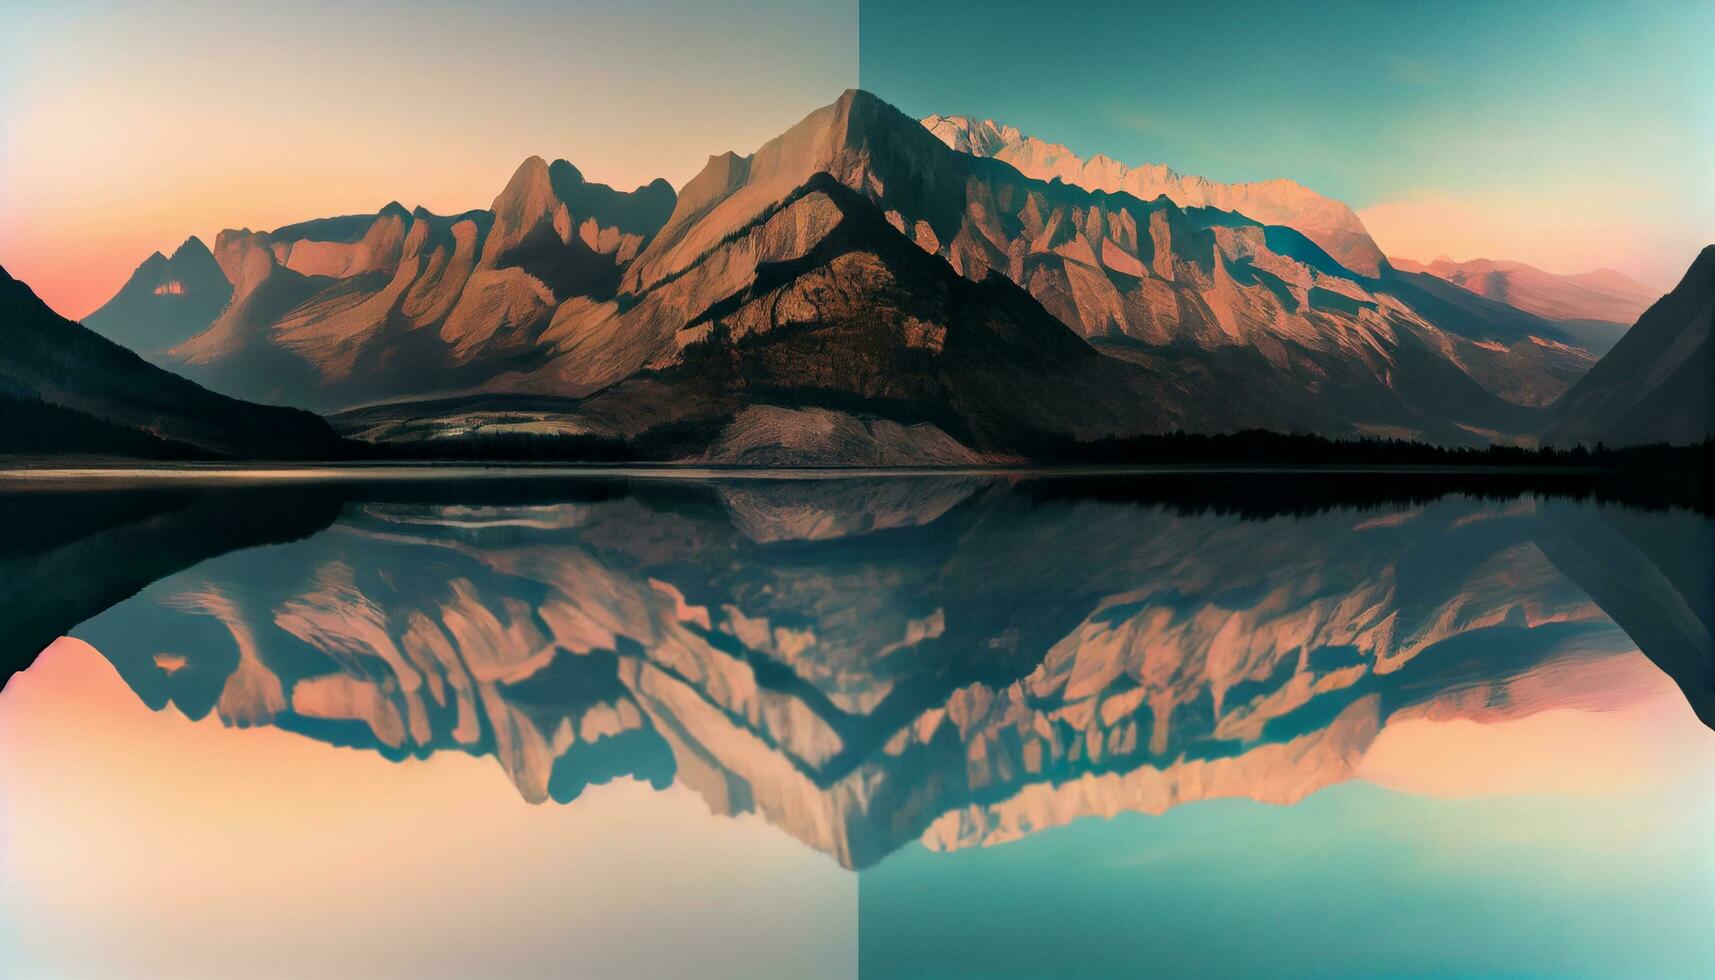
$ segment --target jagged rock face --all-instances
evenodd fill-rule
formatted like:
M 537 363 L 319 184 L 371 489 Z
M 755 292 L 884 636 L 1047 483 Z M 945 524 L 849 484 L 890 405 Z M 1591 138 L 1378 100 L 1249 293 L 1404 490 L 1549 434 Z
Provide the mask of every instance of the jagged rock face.
M 514 395 L 576 399 L 553 420 L 556 430 L 637 438 L 673 457 L 829 461 L 826 446 L 803 441 L 818 430 L 863 459 L 899 462 L 1023 456 L 1069 440 L 1185 429 L 1285 428 L 1331 435 L 1380 434 L 1461 443 L 1531 438 L 1540 427 L 1539 410 L 1577 379 L 1594 359 L 1553 324 L 1424 275 L 1355 273 L 1301 233 L 1228 211 L 1032 179 L 1002 160 L 956 152 L 918 123 L 869 95 L 851 91 L 746 157 L 718 156 L 676 196 L 660 181 L 626 195 L 586 181 L 569 163 L 526 160 L 489 210 L 445 218 L 390 206 L 378 215 L 317 220 L 270 233 L 224 232 L 214 250 L 234 294 L 220 318 L 164 356 L 213 388 L 325 409 L 413 397 Z M 774 409 L 838 413 L 819 427 L 788 421 Z M 452 414 L 415 428 L 460 430 L 467 419 Z M 410 406 L 367 433 L 402 431 Z M 994 142 L 982 133 L 952 142 L 969 148 Z
M 1112 432 L 1279 425 L 1284 416 L 1296 427 L 1337 434 L 1379 433 L 1454 441 L 1529 435 L 1531 408 L 1554 398 L 1594 360 L 1544 321 L 1473 296 L 1451 301 L 1407 276 L 1376 282 L 1358 277 L 1292 229 L 1259 225 L 1243 216 L 1032 180 L 1008 165 L 955 152 L 891 107 L 861 92 L 851 92 L 745 158 L 719 156 L 687 186 L 670 220 L 624 275 L 620 301 L 609 307 L 578 303 L 561 309 L 549 334 L 561 354 L 527 390 L 542 391 L 562 382 L 574 395 L 599 390 L 637 372 L 671 366 L 686 346 L 702 341 L 713 311 L 738 318 L 715 301 L 737 294 L 765 263 L 800 261 L 836 224 L 826 207 L 804 204 L 804 187 L 826 174 L 880 211 L 900 236 L 974 281 L 1000 274 L 1024 288 L 1054 317 L 1118 358 L 1153 367 L 1154 393 Z M 1222 404 L 1232 392 L 1245 392 L 1246 405 Z
M 313 220 L 268 232 L 222 231 L 212 256 L 230 299 L 205 322 L 179 321 L 182 338 L 155 360 L 217 389 L 325 410 L 389 397 L 473 388 L 536 357 L 538 338 L 557 306 L 574 297 L 600 301 L 612 297 L 622 271 L 672 210 L 673 190 L 660 180 L 628 194 L 586 181 L 570 163 L 532 158 L 522 165 L 490 209 L 445 217 L 391 203 L 376 214 Z M 116 320 L 125 315 L 118 296 L 95 319 Z
M 1350 207 L 1292 181 L 1281 179 L 1228 185 L 1192 175 L 1182 175 L 1159 163 L 1129 166 L 1100 154 L 1085 161 L 1066 147 L 1022 134 L 1016 127 L 959 116 L 930 115 L 921 121 L 924 127 L 957 152 L 1001 160 L 1031 178 L 1046 181 L 1059 180 L 1088 190 L 1128 194 L 1146 201 L 1162 195 L 1184 208 L 1211 207 L 1240 213 L 1266 224 L 1285 226 L 1301 232 L 1347 268 L 1363 276 L 1377 277 L 1389 263 Z
M 232 286 L 206 245 L 193 235 L 175 250 L 170 258 L 156 252 L 143 262 L 117 294 L 107 303 L 84 319 L 84 325 L 114 342 L 145 355 L 158 355 L 207 328 L 227 305 L 232 295 Z
M 1710 392 L 1715 379 L 1715 344 L 1710 337 L 1715 325 L 1715 248 L 1713 244 L 1702 251 L 1675 289 L 1655 303 L 1596 366 L 1552 406 L 1552 422 L 1543 438 L 1554 443 L 1654 443 L 1694 444 L 1715 437 L 1715 403 Z
M 570 800 L 587 784 L 627 774 L 690 785 L 719 813 L 754 812 L 848 866 L 865 867 L 916 836 L 937 847 L 996 843 L 1084 815 L 1164 808 L 1221 794 L 1285 803 L 1352 775 L 1374 735 L 1394 717 L 1497 718 L 1546 708 L 1567 665 L 1637 655 L 1628 638 L 1544 552 L 1559 522 L 1589 522 L 1593 508 L 1523 501 L 1501 507 L 1454 498 L 1413 510 L 1258 519 L 1016 493 L 990 480 L 721 483 L 570 504 L 485 506 L 364 505 L 312 540 L 225 556 L 158 583 L 75 632 L 106 654 L 145 702 L 239 725 L 270 724 L 397 757 L 452 749 L 494 757 L 528 801 Z M 1707 634 L 1671 639 L 1696 687 L 1707 697 Z
M 1101 357 L 1006 279 L 971 282 L 899 235 L 860 195 L 818 170 L 785 199 L 767 202 L 748 224 L 714 230 L 673 219 L 627 274 L 651 285 L 621 302 L 567 304 L 543 335 L 554 351 L 544 367 L 499 382 L 516 391 L 589 396 L 579 411 L 590 431 L 631 439 L 665 427 L 696 425 L 710 430 L 707 453 L 717 458 L 797 462 L 963 462 L 1028 453 L 1034 442 L 1231 423 L 1236 415 L 1218 407 L 1200 417 L 1160 379 L 1165 371 Z M 818 410 L 815 427 L 803 413 L 790 425 L 780 411 L 757 411 L 758 403 L 789 411 Z M 850 417 L 856 411 L 893 420 L 880 429 Z M 812 436 L 824 432 L 851 450 L 830 455 L 832 443 Z M 1229 404 L 1252 404 L 1243 394 Z
M 1409 375 L 1436 373 L 1459 407 L 1442 404 L 1443 420 L 1470 428 L 1510 429 L 1519 419 L 1484 395 L 1515 405 L 1540 406 L 1559 394 L 1595 360 L 1553 326 L 1505 309 L 1467 304 L 1456 311 L 1412 282 L 1393 276 L 1349 209 L 1285 181 L 1226 188 L 1152 167 L 1131 172 L 1103 159 L 1091 170 L 1066 172 L 1067 153 L 992 126 L 971 139 L 952 138 L 951 143 L 984 150 L 1033 177 L 1059 178 L 1076 187 L 1027 186 L 984 172 L 982 198 L 973 197 L 966 213 L 985 215 L 984 224 L 963 228 L 946 249 L 955 266 L 1000 269 L 1029 288 L 1049 310 L 1097 342 L 1116 335 L 1151 346 L 1190 343 L 1207 350 L 1232 345 L 1255 349 L 1268 360 L 1277 385 L 1283 374 L 1337 405 L 1334 411 L 1365 432 L 1405 431 L 1420 437 L 1447 439 L 1447 434 L 1426 433 L 1414 416 L 1434 415 L 1426 391 L 1405 391 L 1416 383 Z M 1349 257 L 1350 248 L 1321 248 L 1350 233 L 1362 240 L 1364 257 L 1352 265 L 1329 256 Z M 944 139 L 955 122 L 941 119 L 929 127 Z M 1280 227 L 1258 227 L 1245 218 L 1257 218 Z M 1497 420 L 1494 426 L 1474 421 L 1481 414 Z M 1001 144 L 1018 148 L 1016 156 L 999 152 Z M 1223 215 L 1204 206 L 1244 213 Z
M 1389 261 L 1401 271 L 1427 272 L 1483 296 L 1555 321 L 1598 321 L 1623 325 L 1633 324 L 1662 294 L 1611 269 L 1572 275 L 1555 275 L 1521 262 L 1481 259 L 1455 263 L 1444 255 L 1427 264 L 1396 258 Z
M 1362 279 L 1290 228 L 1264 227 L 1239 215 L 1036 181 L 1001 163 L 956 153 L 889 106 L 862 93 L 850 93 L 746 158 L 717 158 L 687 187 L 675 214 L 628 274 L 624 288 L 643 297 L 723 258 L 728 244 L 815 173 L 832 175 L 883 211 L 897 232 L 975 281 L 996 272 L 1020 284 L 1050 313 L 1108 353 L 1158 368 L 1156 397 L 1134 422 L 1137 432 L 1172 423 L 1189 427 L 1276 426 L 1286 416 L 1298 427 L 1334 434 L 1370 433 L 1443 440 L 1529 437 L 1531 409 L 1551 401 L 1593 363 L 1593 358 L 1553 324 L 1420 275 Z M 1223 420 L 1208 416 L 1235 390 L 1253 397 Z M 797 233 L 816 233 L 812 225 L 791 225 Z
M 280 264 L 303 275 L 333 278 L 348 278 L 368 272 L 392 273 L 398 265 L 411 214 L 396 202 L 391 202 L 374 216 L 353 216 L 302 223 L 277 230 L 269 235 L 271 249 Z

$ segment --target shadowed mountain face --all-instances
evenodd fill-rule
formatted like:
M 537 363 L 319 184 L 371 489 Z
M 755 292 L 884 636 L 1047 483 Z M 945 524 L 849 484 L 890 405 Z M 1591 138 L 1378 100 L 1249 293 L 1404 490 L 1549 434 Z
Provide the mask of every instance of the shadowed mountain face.
M 1706 722 L 1715 723 L 1715 646 L 1710 641 L 1711 527 L 1704 517 L 1526 498 L 1487 504 L 1456 496 L 1420 505 L 1262 517 L 1130 501 L 1122 484 L 1096 497 L 1050 481 L 919 478 L 881 481 L 562 482 L 555 497 L 457 505 L 355 496 L 334 526 L 304 540 L 228 554 L 162 579 L 72 631 L 104 653 L 144 703 L 238 726 L 268 725 L 398 758 L 452 750 L 494 758 L 525 800 L 571 802 L 588 786 L 623 776 L 692 788 L 715 813 L 754 813 L 848 867 L 867 867 L 914 838 L 937 849 L 996 844 L 1098 813 L 1160 812 L 1193 800 L 1234 796 L 1284 804 L 1353 777 L 1379 732 L 1408 719 L 1498 721 L 1554 707 L 1614 707 L 1666 671 Z
M 207 246 L 193 235 L 168 258 L 159 252 L 152 254 L 108 303 L 84 319 L 84 325 L 101 335 L 145 356 L 156 357 L 206 329 L 229 303 L 234 289 Z
M 346 432 L 379 441 L 477 430 L 582 433 L 637 440 L 667 456 L 731 461 L 928 463 L 1029 455 L 1046 443 L 1177 430 L 1287 429 L 1336 436 L 1375 434 L 1474 444 L 1530 438 L 1541 428 L 1540 409 L 1583 375 L 1595 358 L 1560 326 L 1428 276 L 1393 273 L 1346 208 L 1287 182 L 1227 187 L 1175 176 L 1174 193 L 1145 200 L 1136 181 L 1044 182 L 1032 157 L 973 156 L 971 139 L 946 141 L 866 92 L 849 92 L 748 156 L 719 155 L 677 195 L 661 181 L 627 194 L 586 182 L 570 163 L 527 160 L 490 209 L 447 218 L 390 206 L 377 215 L 316 220 L 267 233 L 223 232 L 213 252 L 232 287 L 232 301 L 209 326 L 159 357 L 222 391 L 329 410 L 392 402 L 339 421 Z
M 1545 440 L 1560 443 L 1605 441 L 1611 444 L 1659 442 L 1696 443 L 1715 437 L 1715 405 L 1710 396 L 1715 382 L 1715 343 L 1710 338 L 1715 319 L 1715 245 L 1704 249 L 1676 288 L 1654 304 L 1589 374 L 1554 403 Z
M 340 443 L 325 421 L 305 411 L 254 404 L 220 395 L 150 364 L 132 352 L 52 312 L 27 286 L 0 269 L 0 453 L 115 455 L 178 458 L 244 457 L 254 459 L 309 458 L 330 454 Z

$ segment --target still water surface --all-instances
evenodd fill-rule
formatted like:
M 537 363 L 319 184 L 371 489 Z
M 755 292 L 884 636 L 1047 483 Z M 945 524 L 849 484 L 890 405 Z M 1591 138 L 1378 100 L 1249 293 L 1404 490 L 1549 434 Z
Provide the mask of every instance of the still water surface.
M 1715 958 L 1715 651 L 1709 633 L 1715 529 L 1706 516 L 1559 498 L 1307 493 L 1254 476 L 1242 493 L 1148 481 L 969 477 L 851 480 L 544 479 L 473 485 L 53 488 L 7 494 L 0 607 L 19 672 L 0 694 L 0 975 L 32 977 L 715 976 L 1470 975 L 1702 976 Z

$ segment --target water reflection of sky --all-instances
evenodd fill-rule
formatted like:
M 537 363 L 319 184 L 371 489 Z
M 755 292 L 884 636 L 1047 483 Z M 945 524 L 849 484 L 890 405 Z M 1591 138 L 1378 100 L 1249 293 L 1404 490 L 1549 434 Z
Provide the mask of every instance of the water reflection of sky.
M 269 977 L 672 976 L 838 976 L 851 974 L 856 958 L 856 882 L 849 873 L 753 816 L 716 819 L 687 788 L 659 791 L 629 780 L 589 789 L 573 806 L 528 806 L 487 761 L 453 752 L 394 764 L 371 752 L 335 748 L 270 728 L 236 730 L 145 708 L 94 650 L 68 639 L 0 693 L 0 826 L 5 827 L 0 974 L 22 977 Z
M 1616 712 L 1556 711 L 1472 733 L 1467 722 L 1410 722 L 1423 730 L 1401 735 L 1435 744 L 1437 768 L 1477 772 L 1463 786 L 1438 776 L 1433 795 L 1389 789 L 1365 779 L 1325 789 L 1285 809 L 1237 799 L 1194 804 L 1154 817 L 1130 814 L 1076 824 L 999 847 L 939 853 L 911 846 L 860 875 L 860 962 L 866 975 L 943 976 L 937 964 L 951 961 L 973 976 L 1115 975 L 1210 976 L 1448 975 L 1686 977 L 1701 976 L 1715 959 L 1715 938 L 1706 927 L 1715 897 L 1715 742 L 1675 693 L 1663 692 Z M 1386 733 L 1374 751 L 1391 755 Z
M 0 693 L 0 968 L 24 976 L 798 975 L 1329 974 L 1376 973 L 1692 975 L 1715 955 L 1706 922 L 1715 900 L 1715 732 L 1710 731 L 1708 592 L 1707 519 L 1560 501 L 1446 499 L 1403 506 L 1248 513 L 963 479 L 584 493 L 574 502 L 344 503 L 334 524 L 305 538 L 216 555 L 160 578 L 75 628 Z M 132 529 L 49 555 L 63 566 L 117 566 L 150 539 Z

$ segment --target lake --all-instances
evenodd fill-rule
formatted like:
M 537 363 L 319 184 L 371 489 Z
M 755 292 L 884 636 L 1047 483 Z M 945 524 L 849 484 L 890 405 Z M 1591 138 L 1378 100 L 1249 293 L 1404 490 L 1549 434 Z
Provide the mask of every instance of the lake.
M 0 697 L 0 974 L 23 977 L 968 976 L 1704 975 L 1715 960 L 1715 521 L 1693 510 L 1353 473 L 982 473 L 752 479 L 741 473 L 418 472 L 407 479 L 373 473 L 65 475 L 0 490 L 0 657 L 15 671 Z

